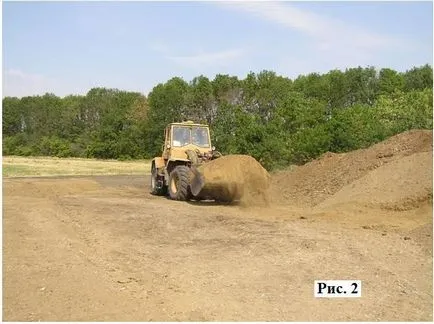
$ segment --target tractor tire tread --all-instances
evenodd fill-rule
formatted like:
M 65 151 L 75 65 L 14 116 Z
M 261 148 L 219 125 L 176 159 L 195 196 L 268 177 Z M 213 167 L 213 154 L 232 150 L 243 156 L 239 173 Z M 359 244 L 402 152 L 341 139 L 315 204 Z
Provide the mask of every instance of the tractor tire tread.
M 190 189 L 190 169 L 186 166 L 177 166 L 171 173 L 169 181 L 169 192 L 170 198 L 174 200 L 185 201 L 189 200 L 193 197 L 192 196 Z M 178 185 L 177 192 L 174 194 L 170 188 L 170 186 L 172 179 L 172 177 L 175 176 L 175 173 L 179 174 L 178 175 Z

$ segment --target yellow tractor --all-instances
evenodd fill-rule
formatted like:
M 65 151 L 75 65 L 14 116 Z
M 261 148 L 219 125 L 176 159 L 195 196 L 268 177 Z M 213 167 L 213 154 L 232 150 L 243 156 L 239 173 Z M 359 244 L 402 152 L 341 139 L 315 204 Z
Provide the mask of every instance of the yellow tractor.
M 162 157 L 156 157 L 152 160 L 151 171 L 151 193 L 155 195 L 164 195 L 168 194 L 171 199 L 185 201 L 194 198 L 203 198 L 200 194 L 204 185 L 201 181 L 200 174 L 197 173 L 197 168 L 203 164 L 221 157 L 221 154 L 215 150 L 211 143 L 209 129 L 208 125 L 195 123 L 191 120 L 186 122 L 172 123 L 167 126 L 165 130 L 165 142 L 162 151 Z M 192 183 L 193 178 L 197 180 Z

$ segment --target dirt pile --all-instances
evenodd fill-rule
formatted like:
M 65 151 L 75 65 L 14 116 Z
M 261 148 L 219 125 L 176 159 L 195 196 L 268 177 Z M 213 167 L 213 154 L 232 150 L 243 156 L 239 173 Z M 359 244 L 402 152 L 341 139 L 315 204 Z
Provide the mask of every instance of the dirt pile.
M 198 168 L 198 170 L 202 177 L 203 185 L 200 195 L 206 197 L 212 197 L 218 200 L 225 201 L 238 201 L 244 206 L 259 206 L 267 205 L 269 201 L 269 196 L 270 176 L 266 170 L 253 157 L 245 155 L 227 155 L 205 164 Z M 197 173 L 192 180 L 192 184 L 199 180 Z
M 408 210 L 418 207 L 421 203 L 428 202 L 432 197 L 432 160 L 432 152 L 423 152 L 421 153 L 416 153 L 388 163 L 370 172 L 359 179 L 344 187 L 331 197 L 318 205 L 319 208 L 326 208 L 343 204 L 357 204 L 367 206 L 380 207 L 384 209 L 399 211 Z
M 365 201 L 368 197 L 377 196 L 375 202 L 380 203 L 380 201 L 390 208 L 399 200 L 402 208 L 416 200 L 429 196 L 428 190 L 432 192 L 432 131 L 424 130 L 413 130 L 399 134 L 368 148 L 341 154 L 327 153 L 320 158 L 297 168 L 292 171 L 282 171 L 273 175 L 271 189 L 273 203 L 303 206 L 315 206 L 330 198 L 327 204 L 344 200 L 360 199 Z M 330 197 L 340 192 L 334 199 Z M 418 193 L 412 196 L 410 191 Z M 388 167 L 384 167 L 387 163 Z

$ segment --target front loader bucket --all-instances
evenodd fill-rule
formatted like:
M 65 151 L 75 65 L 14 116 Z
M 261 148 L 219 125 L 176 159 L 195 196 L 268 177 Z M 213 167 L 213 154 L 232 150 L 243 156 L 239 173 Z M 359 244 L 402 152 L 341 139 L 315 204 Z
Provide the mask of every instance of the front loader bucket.
M 196 197 L 199 196 L 199 195 L 203 188 L 205 184 L 205 181 L 203 177 L 197 169 L 196 167 L 192 167 L 191 170 L 193 174 L 191 179 L 190 186 L 191 193 Z
M 190 186 L 191 192 L 194 197 L 201 199 L 212 199 L 217 201 L 230 202 L 242 199 L 248 196 L 261 196 L 268 189 L 269 183 L 269 174 L 254 158 L 244 155 L 227 155 L 195 167 L 190 168 L 192 172 Z
M 238 191 L 238 187 L 236 183 L 223 179 L 209 175 L 210 169 L 212 173 L 212 162 L 209 162 L 204 165 L 197 168 L 192 168 L 193 175 L 191 181 L 190 186 L 191 192 L 194 197 L 202 199 L 209 199 L 224 202 L 231 202 L 234 200 L 239 199 L 241 195 L 240 195 Z

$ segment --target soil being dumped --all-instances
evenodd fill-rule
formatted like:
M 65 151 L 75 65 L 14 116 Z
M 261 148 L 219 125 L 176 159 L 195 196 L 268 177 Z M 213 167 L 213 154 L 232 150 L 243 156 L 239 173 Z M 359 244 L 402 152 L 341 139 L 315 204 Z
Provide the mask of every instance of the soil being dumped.
M 299 167 L 292 171 L 281 171 L 273 175 L 271 188 L 273 203 L 305 207 L 320 206 L 349 202 L 374 203 L 386 208 L 399 210 L 409 208 L 416 202 L 422 202 L 432 199 L 432 131 L 426 130 L 413 130 L 399 134 L 368 148 L 340 154 L 327 153 L 318 159 Z
M 204 186 L 201 192 L 201 196 L 208 196 L 218 200 L 231 202 L 236 201 L 240 202 L 244 206 L 264 206 L 268 205 L 269 199 L 269 194 L 270 176 L 260 163 L 250 156 L 244 155 L 227 155 L 203 165 L 198 169 L 204 182 Z M 196 181 L 194 176 L 192 182 Z

